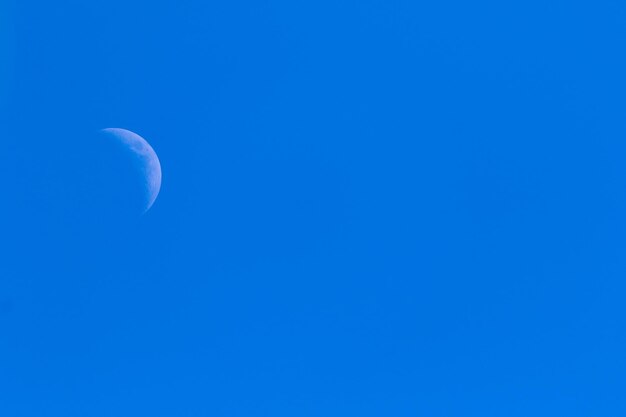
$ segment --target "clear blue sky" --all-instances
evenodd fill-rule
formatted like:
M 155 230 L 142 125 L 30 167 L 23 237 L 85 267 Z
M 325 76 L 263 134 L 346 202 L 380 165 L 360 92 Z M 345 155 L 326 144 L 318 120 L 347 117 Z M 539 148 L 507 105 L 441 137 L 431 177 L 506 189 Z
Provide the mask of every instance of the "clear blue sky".
M 409 417 L 626 416 L 626 98 L 626 7 L 623 1 L 382 1 L 148 1 L 144 0 L 68 1 L 1 0 L 0 47 L 0 415 L 4 417 Z M 150 213 L 128 222 L 75 210 L 74 183 L 89 173 L 71 169 L 77 159 L 88 163 L 80 141 L 106 126 L 126 128 L 143 135 L 158 152 L 163 168 L 163 189 Z

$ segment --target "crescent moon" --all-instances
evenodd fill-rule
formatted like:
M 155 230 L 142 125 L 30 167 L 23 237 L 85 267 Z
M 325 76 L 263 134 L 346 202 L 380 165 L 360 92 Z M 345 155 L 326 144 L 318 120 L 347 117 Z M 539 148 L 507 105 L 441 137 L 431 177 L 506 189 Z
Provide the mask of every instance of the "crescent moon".
M 154 150 L 146 140 L 137 134 L 128 130 L 119 128 L 108 128 L 101 130 L 101 133 L 119 142 L 122 146 L 130 151 L 141 173 L 143 186 L 145 193 L 145 201 L 143 215 L 152 207 L 158 196 L 161 188 L 162 176 L 161 165 L 158 156 Z

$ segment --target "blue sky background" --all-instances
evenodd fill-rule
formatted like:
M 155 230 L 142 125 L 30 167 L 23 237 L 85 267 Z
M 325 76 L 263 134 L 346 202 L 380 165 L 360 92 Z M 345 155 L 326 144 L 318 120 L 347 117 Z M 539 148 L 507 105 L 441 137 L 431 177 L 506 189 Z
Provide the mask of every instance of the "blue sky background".
M 262 1 L 64 1 L 2 0 L 0 37 L 0 123 L 0 415 L 9 417 L 406 416 L 616 416 L 626 414 L 626 336 L 626 214 L 626 7 L 623 2 L 534 1 Z M 83 158 L 80 145 L 92 132 L 105 127 L 126 127 L 144 136 L 160 155 L 164 177 L 161 195 L 148 215 L 130 222 L 73 210 L 73 181 L 84 176 L 68 162 Z

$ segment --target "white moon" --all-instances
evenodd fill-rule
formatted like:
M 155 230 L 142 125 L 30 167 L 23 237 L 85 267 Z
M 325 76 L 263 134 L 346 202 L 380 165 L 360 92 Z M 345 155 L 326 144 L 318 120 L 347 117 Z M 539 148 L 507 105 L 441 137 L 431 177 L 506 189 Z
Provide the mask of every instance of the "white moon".
M 162 179 L 161 165 L 158 157 L 155 151 L 145 139 L 135 133 L 125 129 L 117 128 L 107 128 L 100 131 L 103 135 L 116 141 L 124 147 L 129 150 L 133 157 L 135 165 L 141 173 L 143 189 L 145 195 L 144 202 L 143 213 L 147 212 L 152 206 L 156 200 L 160 191 Z

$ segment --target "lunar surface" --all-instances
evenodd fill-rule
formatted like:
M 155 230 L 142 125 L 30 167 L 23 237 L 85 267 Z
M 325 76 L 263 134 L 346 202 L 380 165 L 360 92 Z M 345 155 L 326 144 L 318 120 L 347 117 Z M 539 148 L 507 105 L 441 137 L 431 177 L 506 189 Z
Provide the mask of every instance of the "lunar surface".
M 148 211 L 152 206 L 156 200 L 160 191 L 162 178 L 161 166 L 157 155 L 153 149 L 144 138 L 128 130 L 117 128 L 108 128 L 102 130 L 100 133 L 104 140 L 108 140 L 115 143 L 123 152 L 127 152 L 122 163 L 130 163 L 131 170 L 134 171 L 128 181 L 134 181 L 139 180 L 141 186 L 136 191 L 141 202 L 139 210 L 142 214 Z
M 128 130 L 117 128 L 109 128 L 99 131 L 93 136 L 81 141 L 73 152 L 77 164 L 68 175 L 67 183 L 73 183 L 77 190 L 77 198 L 68 199 L 77 202 L 79 215 L 96 223 L 111 223 L 113 218 L 128 219 L 145 214 L 154 204 L 159 194 L 162 176 L 160 162 L 155 152 L 144 138 Z

